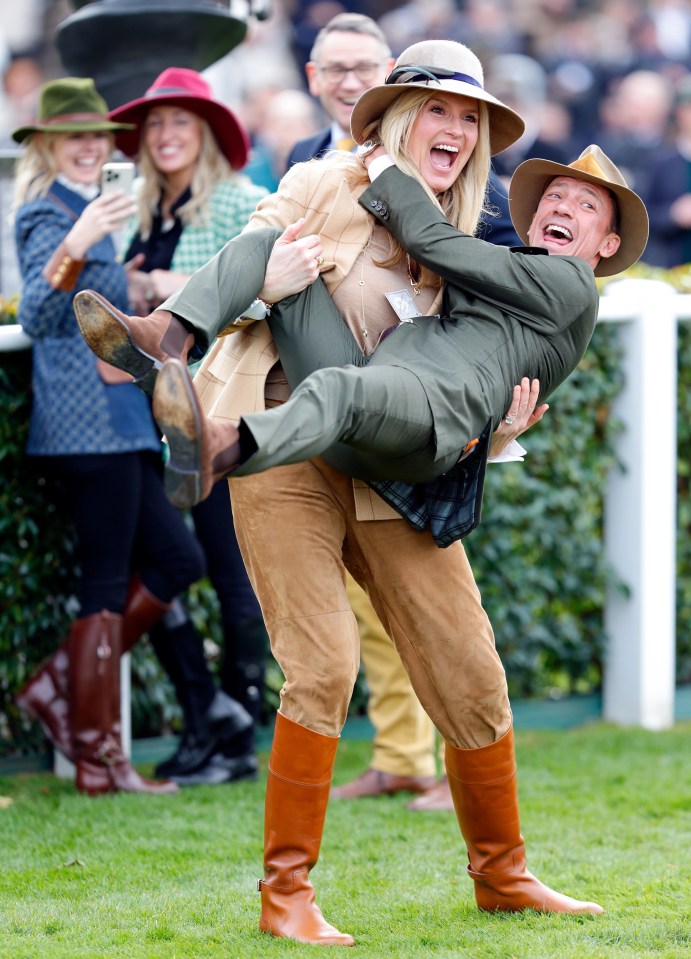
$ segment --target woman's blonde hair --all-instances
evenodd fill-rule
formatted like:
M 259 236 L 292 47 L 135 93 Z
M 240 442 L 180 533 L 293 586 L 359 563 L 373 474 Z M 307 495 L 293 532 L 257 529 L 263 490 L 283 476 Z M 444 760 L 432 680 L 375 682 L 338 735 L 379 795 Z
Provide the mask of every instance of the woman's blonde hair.
M 56 137 L 71 135 L 64 133 L 36 132 L 28 138 L 26 150 L 17 162 L 15 169 L 15 177 L 12 209 L 14 213 L 22 204 L 42 198 L 46 196 L 59 171 L 52 148 Z M 111 151 L 114 145 L 113 134 L 107 134 Z
M 435 96 L 434 91 L 412 89 L 404 92 L 392 102 L 382 116 L 366 130 L 367 139 L 381 142 L 389 155 L 400 169 L 418 181 L 432 201 L 444 214 L 452 226 L 470 235 L 474 234 L 485 206 L 490 165 L 489 115 L 484 101 L 478 101 L 478 136 L 477 143 L 464 168 L 451 186 L 440 196 L 436 196 L 423 179 L 422 175 L 413 162 L 407 148 L 413 124 L 426 103 Z M 397 243 L 391 257 L 383 266 L 391 266 L 405 258 L 405 249 Z
M 220 181 L 236 176 L 229 163 L 219 149 L 217 142 L 207 122 L 195 113 L 201 132 L 201 145 L 200 152 L 191 183 L 191 198 L 175 212 L 185 225 L 204 223 L 209 213 L 209 200 L 214 190 Z M 154 217 L 157 212 L 161 195 L 165 188 L 166 178 L 156 167 L 146 144 L 142 133 L 139 161 L 140 172 L 144 180 L 137 196 L 139 228 L 142 236 L 145 240 L 150 234 Z

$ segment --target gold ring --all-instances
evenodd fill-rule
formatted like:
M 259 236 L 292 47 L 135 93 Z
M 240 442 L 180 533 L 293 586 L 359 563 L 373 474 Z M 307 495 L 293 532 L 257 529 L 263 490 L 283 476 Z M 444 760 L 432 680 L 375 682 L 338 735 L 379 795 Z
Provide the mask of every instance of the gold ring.
M 324 257 L 320 255 L 316 257 L 316 262 L 318 267 L 322 266 L 324 262 Z

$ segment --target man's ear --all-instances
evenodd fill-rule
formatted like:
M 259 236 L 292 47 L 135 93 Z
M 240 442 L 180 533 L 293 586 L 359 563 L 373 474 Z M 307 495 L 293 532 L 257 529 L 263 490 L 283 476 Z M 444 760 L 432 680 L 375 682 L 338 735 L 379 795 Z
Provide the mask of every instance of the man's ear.
M 312 96 L 318 97 L 321 91 L 320 88 L 319 75 L 317 65 L 314 61 L 308 61 L 305 65 L 305 71 L 307 79 L 309 91 Z
M 604 240 L 600 248 L 599 253 L 602 258 L 609 258 L 615 254 L 619 248 L 621 243 L 621 239 L 619 235 L 611 232 Z

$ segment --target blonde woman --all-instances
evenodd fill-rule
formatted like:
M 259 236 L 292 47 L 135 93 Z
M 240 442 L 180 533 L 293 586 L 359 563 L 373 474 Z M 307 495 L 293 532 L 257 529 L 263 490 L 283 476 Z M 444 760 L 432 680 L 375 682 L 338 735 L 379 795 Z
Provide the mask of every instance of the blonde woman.
M 146 398 L 126 374 L 96 358 L 86 346 L 74 320 L 73 298 L 80 285 L 92 286 L 126 307 L 127 289 L 125 270 L 117 261 L 111 233 L 134 214 L 133 200 L 123 192 L 99 196 L 101 168 L 113 150 L 113 136 L 124 127 L 108 118 L 106 105 L 90 79 L 64 78 L 47 83 L 41 91 L 38 121 L 14 131 L 14 139 L 27 147 L 16 168 L 15 233 L 22 280 L 19 321 L 33 340 L 32 408 L 27 451 L 62 481 L 70 501 L 78 542 L 80 612 L 55 655 L 32 676 L 16 698 L 21 708 L 40 723 L 52 744 L 76 764 L 76 788 L 91 795 L 112 791 L 176 793 L 176 784 L 145 781 L 132 767 L 121 750 L 119 686 L 120 656 L 167 611 L 173 598 L 203 574 L 203 561 L 196 542 L 164 495 L 160 438 Z
M 344 568 L 363 586 L 403 660 L 419 699 L 446 740 L 459 822 L 466 842 L 478 905 L 484 909 L 600 914 L 602 907 L 557 893 L 528 873 L 519 822 L 511 715 L 504 672 L 461 541 L 439 550 L 429 524 L 415 530 L 363 483 L 354 480 L 319 456 L 230 480 L 237 535 L 262 607 L 275 655 L 285 674 L 271 752 L 265 811 L 265 838 L 261 930 L 315 944 L 352 946 L 355 939 L 324 920 L 308 876 L 318 858 L 337 746 L 359 664 L 359 635 L 345 589 Z M 283 180 L 276 196 L 263 202 L 249 227 L 271 227 L 231 242 L 219 258 L 147 320 L 125 317 L 91 294 L 83 294 L 77 306 L 82 332 L 97 347 L 97 332 L 107 331 L 117 345 L 107 355 L 141 375 L 162 362 L 177 375 L 192 344 L 208 346 L 215 330 L 234 330 L 233 311 L 256 295 L 272 303 L 301 288 L 276 272 L 264 283 L 264 264 L 272 247 L 278 263 L 282 250 L 297 247 L 304 260 L 293 274 L 321 271 L 321 280 L 344 320 L 336 327 L 320 281 L 297 299 L 329 309 L 328 336 L 321 343 L 317 311 L 311 360 L 318 367 L 334 360 L 334 331 L 342 330 L 336 347 L 353 339 L 375 362 L 380 335 L 400 319 L 387 295 L 408 291 L 421 316 L 437 313 L 442 294 L 437 280 L 421 271 L 389 237 L 387 217 L 396 210 L 368 189 L 371 207 L 359 203 L 369 183 L 364 167 L 326 159 L 294 168 Z M 442 226 L 453 236 L 461 225 L 469 241 L 480 212 L 490 156 L 518 138 L 524 127 L 519 117 L 484 90 L 481 64 L 462 44 L 437 40 L 418 43 L 402 52 L 388 83 L 364 93 L 358 104 L 369 120 L 355 135 L 377 131 L 389 154 L 408 169 L 401 204 L 410 196 L 420 211 L 419 193 Z M 279 414 L 291 391 L 276 365 L 278 357 L 268 324 L 261 323 L 221 340 L 206 358 L 196 380 L 204 412 L 213 416 L 210 431 L 222 430 L 226 439 L 238 421 Z M 183 423 L 175 409 L 190 410 L 185 386 L 169 407 L 171 426 L 192 437 L 200 424 L 202 453 L 210 451 L 195 406 Z M 212 472 L 226 465 L 222 442 L 211 459 Z M 416 112 L 407 100 L 425 90 Z M 383 405 L 379 411 L 382 422 L 397 410 Z M 303 216 L 309 236 L 295 240 Z M 381 350 L 400 336 L 405 324 L 380 346 Z M 329 394 L 317 398 L 328 411 Z

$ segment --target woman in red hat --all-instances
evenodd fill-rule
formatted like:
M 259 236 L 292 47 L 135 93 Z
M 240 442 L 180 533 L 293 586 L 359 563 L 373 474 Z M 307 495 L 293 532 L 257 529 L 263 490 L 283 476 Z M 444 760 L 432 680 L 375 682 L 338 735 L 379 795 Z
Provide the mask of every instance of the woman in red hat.
M 194 70 L 170 66 L 157 77 L 145 95 L 111 112 L 112 121 L 134 125 L 116 134 L 116 145 L 127 155 L 138 160 L 141 176 L 137 224 L 126 238 L 130 298 L 134 307 L 156 307 L 243 228 L 265 192 L 239 172 L 248 160 L 249 137 L 229 108 L 213 98 L 209 84 Z M 207 571 L 219 598 L 225 650 L 221 668 L 221 690 L 213 693 L 194 647 L 200 642 L 188 619 L 171 629 L 163 620 L 149 633 L 160 659 L 168 662 L 184 717 L 183 731 L 177 752 L 158 766 L 156 772 L 181 784 L 219 784 L 257 775 L 254 726 L 233 737 L 216 736 L 218 711 L 223 712 L 224 692 L 241 702 L 257 722 L 262 704 L 264 665 L 269 645 L 261 611 L 246 572 L 235 537 L 227 482 L 216 484 L 208 500 L 191 510 L 195 529 L 207 557 Z

